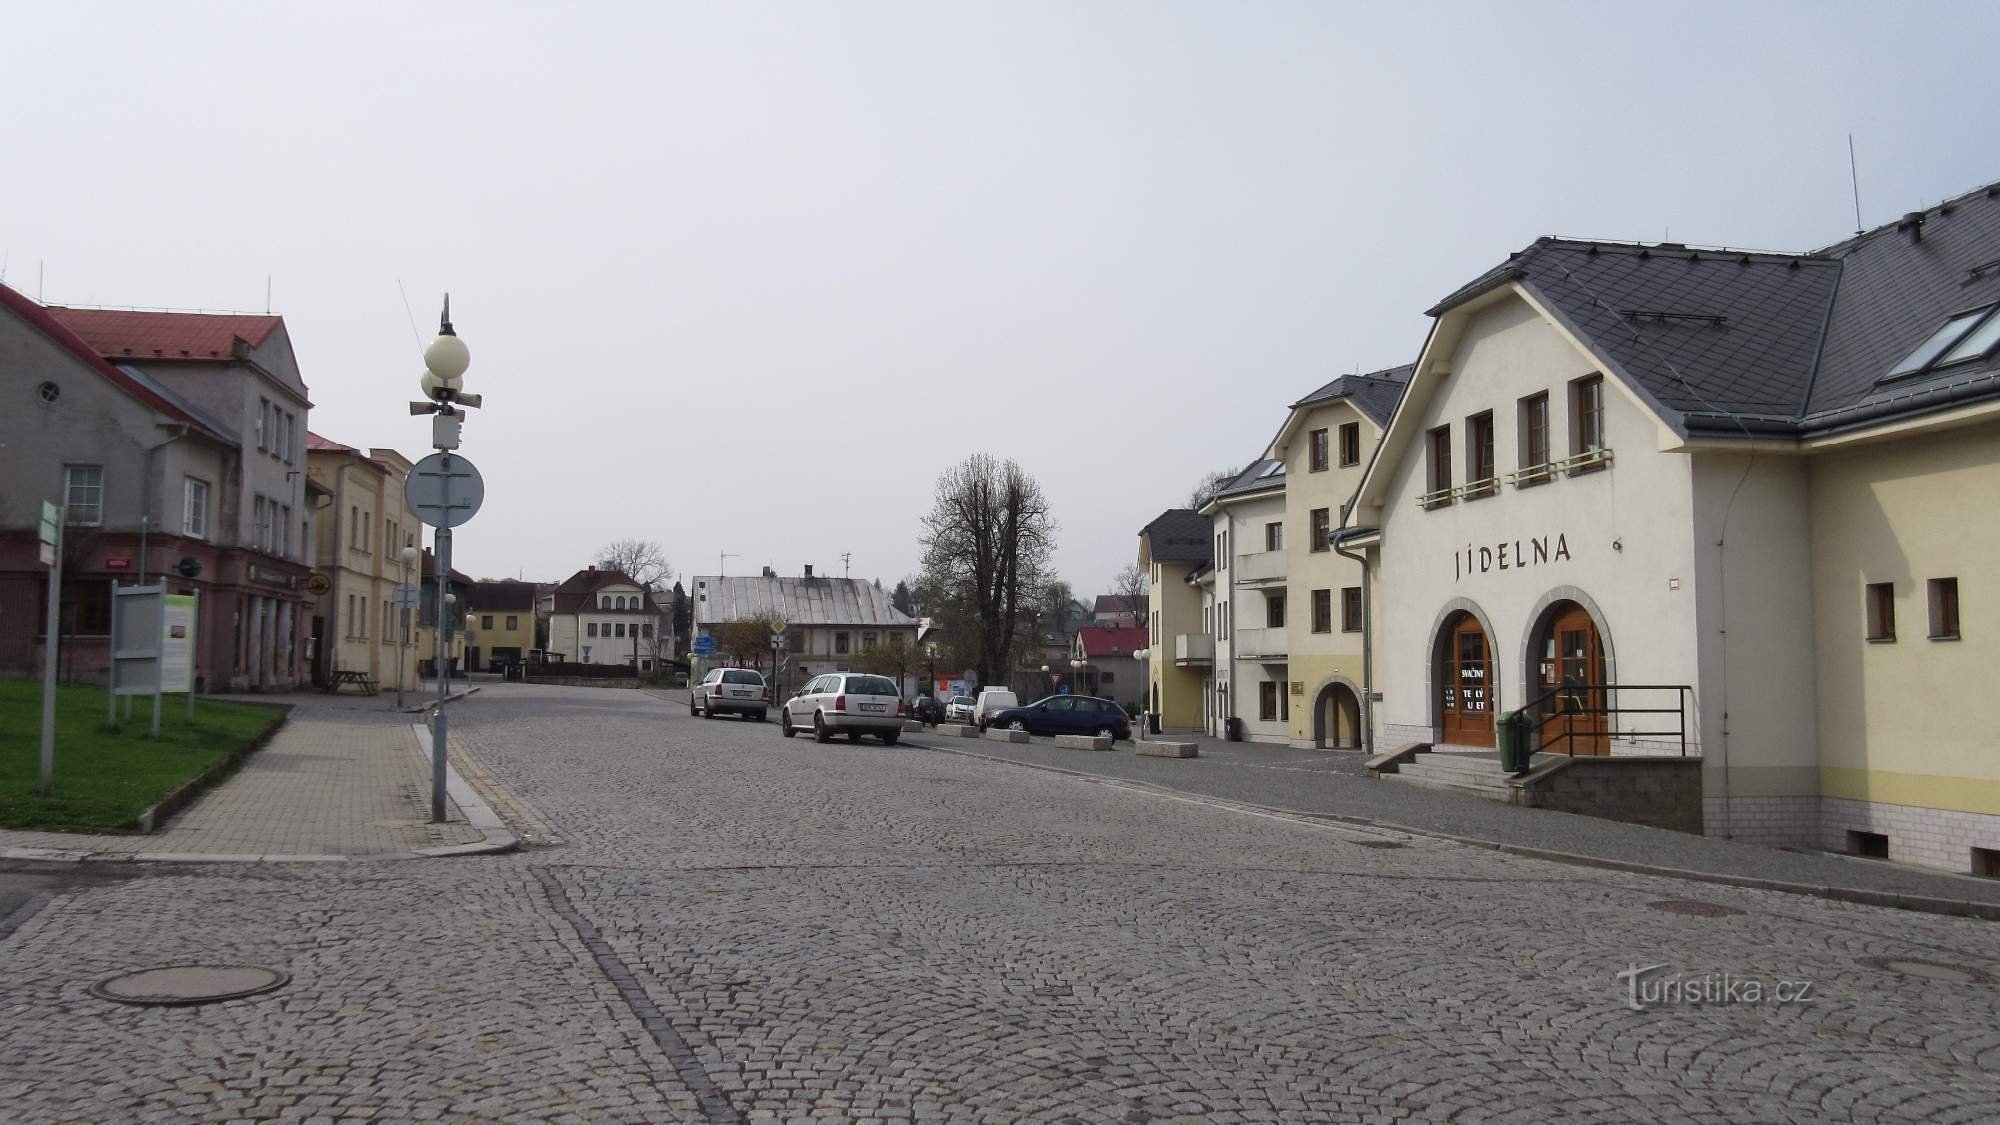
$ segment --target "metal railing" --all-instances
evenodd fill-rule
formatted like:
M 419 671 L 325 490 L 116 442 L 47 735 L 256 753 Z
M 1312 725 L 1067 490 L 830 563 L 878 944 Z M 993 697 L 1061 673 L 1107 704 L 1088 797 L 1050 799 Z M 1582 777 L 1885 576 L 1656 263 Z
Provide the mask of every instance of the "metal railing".
M 1560 686 L 1529 702 L 1523 709 L 1530 716 L 1529 743 L 1533 752 L 1575 754 L 1579 741 L 1603 738 L 1608 746 L 1610 739 L 1677 738 L 1681 757 L 1687 754 L 1689 712 L 1692 707 L 1692 685 L 1611 684 L 1570 684 Z M 1622 715 L 1676 715 L 1676 728 L 1654 730 L 1613 727 L 1612 717 Z M 1617 705 L 1619 693 L 1648 693 L 1673 692 L 1673 706 L 1644 707 Z M 1558 729 L 1553 736 L 1549 733 L 1552 726 Z

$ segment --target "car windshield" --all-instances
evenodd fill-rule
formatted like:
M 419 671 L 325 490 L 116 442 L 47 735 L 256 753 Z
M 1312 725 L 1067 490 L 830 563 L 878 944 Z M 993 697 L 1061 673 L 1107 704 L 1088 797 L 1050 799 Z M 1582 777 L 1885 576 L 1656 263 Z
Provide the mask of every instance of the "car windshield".
M 972 704 L 974 701 L 972 697 L 962 695 L 954 697 L 951 701 L 954 704 Z
M 843 690 L 849 695 L 898 696 L 899 692 L 894 682 L 884 677 L 876 676 L 849 676 Z
M 722 682 L 731 684 L 762 685 L 764 681 L 760 673 L 747 670 L 727 670 L 723 673 Z

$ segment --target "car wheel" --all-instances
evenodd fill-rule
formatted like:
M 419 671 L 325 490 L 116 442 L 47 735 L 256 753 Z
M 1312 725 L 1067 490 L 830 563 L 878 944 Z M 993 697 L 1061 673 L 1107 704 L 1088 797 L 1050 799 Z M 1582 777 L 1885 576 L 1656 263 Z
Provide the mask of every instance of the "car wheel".
M 1009 722 L 1007 729 L 1014 731 L 1021 731 L 1025 732 L 1028 729 L 1023 721 L 1019 719 Z
M 813 722 L 813 735 L 816 743 L 824 744 L 830 741 L 831 734 L 825 726 L 822 715 L 816 711 Z
M 1117 737 L 1115 732 L 1112 728 L 1106 727 L 1097 731 L 1095 736 L 1102 738 L 1110 738 L 1115 741 Z
M 691 694 L 688 706 L 689 713 L 692 718 L 699 714 L 696 704 L 696 696 Z
M 791 738 L 795 736 L 797 732 L 791 722 L 788 710 L 781 710 L 781 732 L 784 737 Z
M 880 735 L 882 743 L 886 746 L 893 746 L 897 744 L 900 736 L 900 732 L 884 732 Z

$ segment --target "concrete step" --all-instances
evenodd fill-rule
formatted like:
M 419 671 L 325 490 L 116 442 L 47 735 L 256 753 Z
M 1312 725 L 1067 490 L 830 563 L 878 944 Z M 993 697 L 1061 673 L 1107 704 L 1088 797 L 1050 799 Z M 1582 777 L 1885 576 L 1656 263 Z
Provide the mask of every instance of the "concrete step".
M 1439 759 L 1432 755 L 1420 755 L 1414 760 L 1403 765 L 1399 772 L 1469 783 L 1486 783 L 1501 784 L 1506 776 L 1495 761 L 1481 761 L 1457 762 Z
M 1445 777 L 1427 776 L 1420 774 L 1411 774 L 1407 766 L 1397 773 L 1381 775 L 1381 780 L 1390 781 L 1412 786 L 1462 793 L 1486 799 L 1505 802 L 1511 799 L 1511 789 L 1503 784 L 1498 786 L 1472 782 L 1462 782 Z

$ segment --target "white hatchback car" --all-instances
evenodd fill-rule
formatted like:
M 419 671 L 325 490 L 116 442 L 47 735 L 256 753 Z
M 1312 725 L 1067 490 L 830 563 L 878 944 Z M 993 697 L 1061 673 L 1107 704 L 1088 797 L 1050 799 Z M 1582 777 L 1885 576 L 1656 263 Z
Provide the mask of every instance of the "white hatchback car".
M 690 690 L 689 715 L 699 714 L 711 719 L 719 714 L 732 713 L 751 718 L 758 722 L 764 722 L 771 694 L 761 673 L 750 669 L 711 669 L 704 678 Z
M 781 707 L 781 731 L 786 738 L 809 729 L 818 743 L 828 742 L 834 733 L 845 733 L 850 742 L 858 742 L 863 734 L 874 734 L 886 745 L 895 745 L 902 732 L 907 708 L 894 681 L 887 677 L 855 673 L 829 673 L 812 679 Z
M 972 696 L 963 695 L 953 696 L 946 706 L 946 721 L 965 723 L 973 722 L 973 717 L 975 701 Z
M 1020 706 L 1018 696 L 1010 689 L 1002 687 L 985 687 L 980 690 L 973 711 L 973 722 L 983 730 L 987 727 L 990 715 L 1005 709 Z

